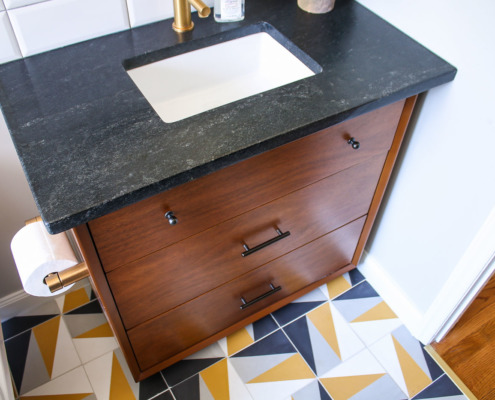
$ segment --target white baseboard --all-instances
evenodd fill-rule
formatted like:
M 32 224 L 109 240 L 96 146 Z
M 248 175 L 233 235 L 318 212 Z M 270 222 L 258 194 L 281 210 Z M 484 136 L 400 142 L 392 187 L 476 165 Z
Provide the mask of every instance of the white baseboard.
M 378 263 L 376 259 L 365 251 L 361 262 L 358 268 L 359 270 L 404 324 L 414 337 L 422 342 L 424 338 L 419 337 L 422 330 L 422 322 L 424 319 L 424 314 L 419 311 L 383 267 Z
M 382 265 L 371 255 L 365 252 L 362 263 L 358 267 L 361 272 L 401 320 L 415 338 L 426 344 L 436 341 L 440 341 L 454 325 L 495 271 L 495 244 L 493 240 L 495 236 L 495 207 L 454 268 L 452 273 L 439 286 L 432 303 L 424 313 L 419 310 Z
M 35 297 L 28 294 L 23 290 L 18 291 L 10 294 L 0 299 L 0 318 L 2 322 L 10 318 L 19 314 L 23 311 L 27 310 L 40 305 L 46 299 L 51 299 L 49 298 L 45 298 Z

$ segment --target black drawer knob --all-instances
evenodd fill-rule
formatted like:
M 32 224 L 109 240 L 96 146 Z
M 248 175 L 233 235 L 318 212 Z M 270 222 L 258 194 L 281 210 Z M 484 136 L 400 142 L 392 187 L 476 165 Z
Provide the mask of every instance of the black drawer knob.
M 175 216 L 173 211 L 167 211 L 169 212 L 165 213 L 165 218 L 167 218 L 170 225 L 174 225 L 178 223 L 178 219 Z
M 347 143 L 351 144 L 352 148 L 356 150 L 360 148 L 360 143 L 357 141 L 356 141 L 354 137 L 351 137 L 348 141 Z

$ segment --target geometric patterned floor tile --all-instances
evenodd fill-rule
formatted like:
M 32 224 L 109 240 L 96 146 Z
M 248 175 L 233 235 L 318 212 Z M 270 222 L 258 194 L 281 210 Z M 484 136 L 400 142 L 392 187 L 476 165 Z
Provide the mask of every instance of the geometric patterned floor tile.
M 56 303 L 52 298 L 48 301 L 43 302 L 40 306 L 22 313 L 1 323 L 4 339 L 5 340 L 34 327 L 60 314 Z
M 168 388 L 161 374 L 157 373 L 145 379 L 139 383 L 139 400 L 147 400 L 155 396 L 160 393 L 164 392 Z
M 314 380 L 308 385 L 304 387 L 295 393 L 292 394 L 290 400 L 332 400 L 326 391 L 318 380 Z
M 64 400 L 96 400 L 92 387 L 82 366 L 74 369 L 32 390 L 19 398 L 22 400 L 39 400 L 43 399 Z
M 320 381 L 331 396 L 333 400 L 368 400 L 375 399 L 398 400 L 403 400 L 408 398 L 395 383 L 380 364 L 367 349 L 362 350 L 362 351 L 326 373 L 320 377 Z
M 312 309 L 322 304 L 328 300 L 324 293 L 318 288 L 313 291 L 303 296 L 289 304 L 272 313 L 272 315 L 281 327 L 282 326 L 298 318 L 306 313 Z
M 328 299 L 332 299 L 340 295 L 355 286 L 361 282 L 365 280 L 364 276 L 360 273 L 358 269 L 354 269 L 350 271 L 341 275 L 329 282 L 321 286 L 320 289 L 325 295 Z
M 415 396 L 434 381 L 442 372 L 427 353 L 423 349 L 423 345 L 411 335 L 405 327 L 401 326 L 369 347 L 370 350 L 387 371 L 404 393 L 406 393 L 411 397 Z
M 89 283 L 81 288 L 76 289 L 72 289 L 64 294 L 55 298 L 57 304 L 61 313 L 66 313 L 87 303 L 96 298 L 94 293 Z
M 231 364 L 231 361 L 226 358 L 212 365 L 190 378 L 173 387 L 172 391 L 177 400 L 252 400 L 248 392 L 246 387 Z
M 412 399 L 415 400 L 469 400 L 445 373 L 438 379 L 416 396 Z
M 270 314 L 269 315 L 245 327 L 226 337 L 219 340 L 218 342 L 226 355 L 230 356 L 250 345 L 256 341 L 266 336 L 276 330 L 278 326 Z
M 226 355 L 222 348 L 217 342 L 211 345 L 161 371 L 164 378 L 169 387 L 172 387 L 185 380 L 195 375 L 199 372 L 223 359 Z
M 329 303 L 325 303 L 283 328 L 283 329 L 297 349 L 314 372 L 319 376 L 323 374 L 349 358 L 363 349 L 364 345 L 337 310 L 333 304 Z
M 170 390 L 168 390 L 164 392 L 155 397 L 153 397 L 153 400 L 175 400 L 173 396 L 172 395 Z M 140 400 L 145 400 L 144 398 L 142 399 L 140 397 Z M 147 400 L 149 399 L 145 399 Z
M 17 392 L 22 395 L 41 385 L 46 383 L 80 365 L 81 363 L 73 344 L 67 328 L 61 316 L 57 316 L 7 341 L 6 345 L 7 355 Z
M 371 286 L 366 280 L 341 295 L 332 300 L 333 303 L 363 342 L 368 346 L 387 334 L 403 325 L 396 315 Z
M 125 361 L 122 351 L 118 349 L 102 356 L 84 365 L 84 369 L 94 390 L 97 400 L 134 400 L 139 399 L 139 384 L 135 382 Z
M 253 400 L 273 400 L 284 399 L 296 393 L 316 379 L 316 377 L 302 357 L 286 337 L 283 332 L 279 330 L 252 345 L 231 357 L 230 360 L 237 373 L 246 386 Z
M 67 325 L 75 347 L 83 364 L 86 363 L 100 356 L 118 348 L 118 344 L 108 323 L 103 313 L 100 304 L 95 300 L 67 313 L 62 317 L 65 321 Z

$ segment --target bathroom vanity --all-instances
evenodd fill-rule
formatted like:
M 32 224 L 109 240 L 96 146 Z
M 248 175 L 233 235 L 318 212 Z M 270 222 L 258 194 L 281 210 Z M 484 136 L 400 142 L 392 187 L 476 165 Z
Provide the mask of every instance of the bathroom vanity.
M 373 224 L 419 94 L 455 78 L 456 69 L 353 1 L 342 0 L 330 14 L 312 15 L 298 9 L 297 2 L 250 0 L 243 23 L 220 25 L 211 20 L 196 22 L 194 32 L 181 37 L 171 30 L 170 20 L 115 34 L 0 66 L 0 104 L 43 220 L 51 233 L 73 229 L 97 294 L 136 380 L 141 380 L 288 303 L 357 265 Z M 319 66 L 317 74 L 171 123 L 163 122 L 130 78 L 125 69 L 185 53 L 248 34 L 259 21 L 265 21 L 277 31 L 273 34 L 286 49 L 312 59 Z

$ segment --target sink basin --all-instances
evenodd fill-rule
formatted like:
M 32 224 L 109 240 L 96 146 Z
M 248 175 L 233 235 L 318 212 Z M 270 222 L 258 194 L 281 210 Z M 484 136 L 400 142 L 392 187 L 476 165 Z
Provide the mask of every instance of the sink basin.
M 257 94 L 315 75 L 317 68 L 310 68 L 295 55 L 267 32 L 259 32 L 248 35 L 153 62 L 127 71 L 130 76 L 141 92 L 164 122 L 172 123 L 223 105 Z M 294 45 L 289 42 L 294 50 Z M 319 68 L 318 64 L 311 60 Z M 298 52 L 304 54 L 296 48 Z

